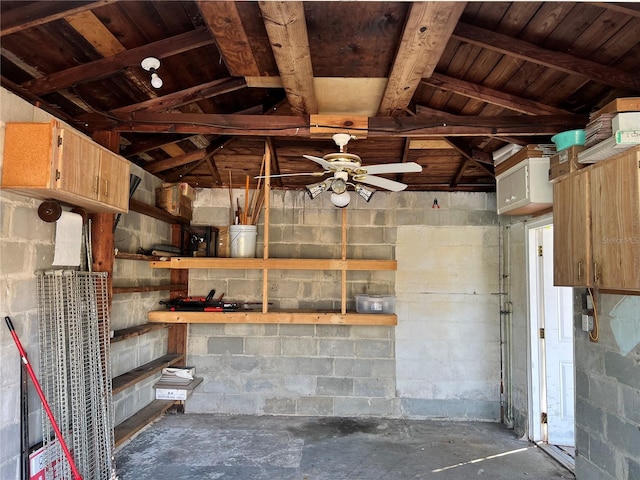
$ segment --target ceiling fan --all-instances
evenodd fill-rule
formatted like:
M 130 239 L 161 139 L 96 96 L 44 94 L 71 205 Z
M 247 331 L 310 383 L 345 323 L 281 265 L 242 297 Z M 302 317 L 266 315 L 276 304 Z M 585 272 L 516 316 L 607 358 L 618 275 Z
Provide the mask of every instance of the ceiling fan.
M 376 174 L 405 173 L 419 172 L 423 170 L 419 164 L 412 162 L 383 164 L 363 166 L 360 156 L 345 151 L 348 141 L 357 137 L 341 133 L 333 135 L 333 140 L 339 148 L 339 152 L 326 154 L 322 158 L 310 155 L 303 155 L 303 157 L 315 162 L 322 167 L 324 171 L 308 173 L 273 175 L 272 177 L 300 175 L 322 176 L 332 172 L 333 176 L 323 181 L 304 186 L 312 200 L 325 191 L 331 190 L 331 202 L 336 206 L 342 208 L 349 204 L 351 198 L 347 190 L 349 186 L 353 187 L 356 193 L 368 202 L 376 189 L 363 185 L 365 184 L 395 192 L 401 191 L 407 188 L 406 184 L 374 175 Z

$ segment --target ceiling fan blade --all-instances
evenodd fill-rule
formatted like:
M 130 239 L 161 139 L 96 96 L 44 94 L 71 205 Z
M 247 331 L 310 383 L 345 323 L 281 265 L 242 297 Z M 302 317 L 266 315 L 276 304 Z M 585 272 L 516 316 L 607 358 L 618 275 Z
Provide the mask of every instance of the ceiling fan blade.
M 377 187 L 386 189 L 394 192 L 398 192 L 403 190 L 407 188 L 406 184 L 398 182 L 384 178 L 371 175 L 358 175 L 353 177 L 353 180 L 357 182 L 369 184 Z
M 366 166 L 362 166 L 362 170 L 365 170 L 369 174 L 401 173 L 413 173 L 422 171 L 422 166 L 414 162 L 407 162 L 405 163 L 398 163 L 382 164 Z
M 252 177 L 255 179 L 266 178 L 276 178 L 296 176 L 323 176 L 330 172 L 324 171 L 320 172 L 314 172 L 296 173 L 282 174 L 264 175 Z
M 322 166 L 325 170 L 331 170 L 331 163 L 327 161 L 323 158 L 310 155 L 303 155 L 304 158 L 311 160 L 317 163 Z

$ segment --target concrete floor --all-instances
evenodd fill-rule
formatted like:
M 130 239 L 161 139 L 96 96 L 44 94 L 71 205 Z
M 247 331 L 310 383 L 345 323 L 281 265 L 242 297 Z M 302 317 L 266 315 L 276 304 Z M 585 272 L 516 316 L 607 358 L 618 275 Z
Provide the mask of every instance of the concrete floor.
M 507 479 L 547 480 L 554 479 L 574 479 L 573 475 L 532 444 L 522 441 L 501 424 L 468 422 L 414 421 L 392 419 L 246 416 L 186 415 L 166 415 L 122 447 L 115 455 L 119 480 L 148 479 L 159 480 L 204 479 L 267 480 L 389 480 L 428 479 L 441 480 L 483 478 L 494 480 Z

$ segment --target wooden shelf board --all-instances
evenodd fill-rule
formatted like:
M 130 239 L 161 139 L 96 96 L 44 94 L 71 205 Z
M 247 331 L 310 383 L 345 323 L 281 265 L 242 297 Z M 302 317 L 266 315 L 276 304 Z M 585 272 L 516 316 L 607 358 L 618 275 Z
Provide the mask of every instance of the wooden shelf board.
M 144 323 L 146 324 L 139 325 L 132 327 L 116 330 L 115 329 L 114 334 L 111 338 L 109 342 L 114 343 L 145 334 L 154 331 L 164 329 L 169 327 L 171 325 L 160 323 Z
M 175 404 L 175 401 L 169 400 L 155 400 L 115 427 L 114 431 L 115 441 L 115 447 L 119 446 L 143 428 L 161 416 Z
M 166 211 L 156 207 L 134 199 L 130 199 L 129 208 L 132 211 L 143 214 L 168 223 L 183 224 L 187 225 L 190 223 L 190 219 L 172 215 Z
M 259 269 L 282 270 L 346 270 L 350 271 L 359 270 L 397 270 L 397 260 L 338 259 L 308 259 L 274 258 L 265 259 L 255 258 L 227 258 L 207 257 L 203 258 L 183 257 L 173 257 L 169 260 L 151 262 L 151 268 L 188 269 Z
M 118 251 L 114 258 L 119 259 L 131 260 L 144 261 L 158 261 L 160 257 L 158 256 L 132 253 L 122 252 Z
M 178 291 L 182 290 L 187 291 L 187 285 L 173 284 L 164 284 L 166 285 L 144 286 L 120 287 L 113 287 L 112 292 L 114 294 L 134 293 L 141 292 L 164 291 L 168 290 L 171 291 Z
M 240 323 L 257 324 L 264 323 L 279 324 L 321 324 L 344 325 L 372 325 L 393 326 L 397 325 L 397 316 L 393 314 L 372 314 L 352 313 L 305 311 L 273 311 L 266 313 L 255 311 L 221 312 L 192 312 L 163 310 L 149 312 L 148 317 L 149 322 L 172 323 L 178 324 L 193 323 Z
M 173 365 L 182 361 L 186 357 L 182 354 L 168 354 L 127 372 L 112 379 L 112 394 L 114 395 L 122 391 L 138 382 L 159 372 L 164 368 Z

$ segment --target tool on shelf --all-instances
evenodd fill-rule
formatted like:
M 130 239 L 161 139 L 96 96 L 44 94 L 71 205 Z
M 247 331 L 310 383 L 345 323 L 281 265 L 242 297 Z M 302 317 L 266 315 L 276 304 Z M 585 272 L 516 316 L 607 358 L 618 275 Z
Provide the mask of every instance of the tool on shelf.
M 160 301 L 160 303 L 166 306 L 171 311 L 197 311 L 214 312 L 237 311 L 239 307 L 238 303 L 232 302 L 226 302 L 222 301 L 224 293 L 217 298 L 215 298 L 215 289 L 212 289 L 206 297 L 198 297 L 196 296 L 180 297 L 166 301 Z

